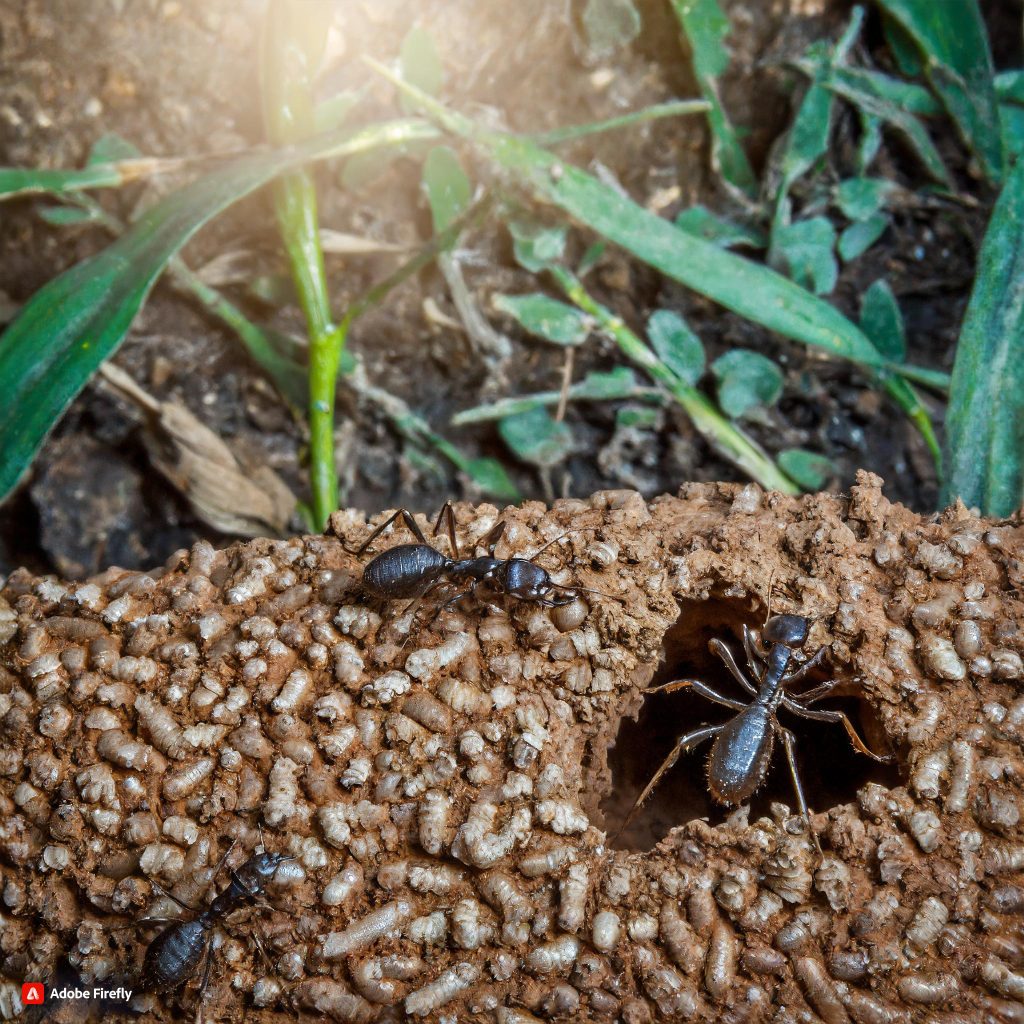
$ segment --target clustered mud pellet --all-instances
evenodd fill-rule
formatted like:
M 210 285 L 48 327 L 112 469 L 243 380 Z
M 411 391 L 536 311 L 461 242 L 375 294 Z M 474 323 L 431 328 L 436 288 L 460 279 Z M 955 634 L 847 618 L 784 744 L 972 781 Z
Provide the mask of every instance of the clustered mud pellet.
M 506 516 L 503 550 L 525 556 L 583 521 L 594 528 L 562 538 L 542 555 L 552 578 L 601 592 L 555 609 L 509 600 L 500 608 L 465 602 L 433 618 L 360 593 L 361 560 L 351 554 L 374 526 L 350 511 L 335 514 L 329 536 L 245 543 L 219 551 L 202 541 L 150 574 L 114 569 L 83 584 L 13 573 L 0 592 L 0 1018 L 17 1017 L 22 979 L 52 979 L 61 963 L 85 983 L 136 981 L 147 945 L 163 926 L 135 926 L 137 919 L 184 914 L 163 891 L 198 907 L 229 883 L 213 871 L 233 842 L 229 867 L 242 865 L 260 845 L 287 856 L 265 893 L 270 906 L 228 919 L 216 933 L 206 1020 L 375 1022 L 694 1021 L 859 1024 L 1014 1022 L 1024 1019 L 1024 831 L 1021 826 L 1024 725 L 1024 529 L 980 520 L 959 506 L 927 520 L 885 500 L 878 479 L 863 473 L 849 495 L 788 498 L 747 485 L 692 485 L 648 504 L 632 491 L 508 510 L 460 505 L 456 512 L 464 552 Z M 899 766 L 892 787 L 869 782 L 838 806 L 813 808 L 820 854 L 794 811 L 780 803 L 755 821 L 743 808 L 719 824 L 685 819 L 650 853 L 609 848 L 600 802 L 612 783 L 606 759 L 624 715 L 634 716 L 662 655 L 664 638 L 703 600 L 731 601 L 750 625 L 758 624 L 770 578 L 776 579 L 775 608 L 810 620 L 809 650 L 828 645 L 830 665 L 860 690 Z M 194 1013 L 198 978 L 170 995 L 135 994 L 132 1021 L 172 1021 Z M 702 754 L 688 754 L 677 769 L 702 774 Z M 399 542 L 386 531 L 375 548 Z

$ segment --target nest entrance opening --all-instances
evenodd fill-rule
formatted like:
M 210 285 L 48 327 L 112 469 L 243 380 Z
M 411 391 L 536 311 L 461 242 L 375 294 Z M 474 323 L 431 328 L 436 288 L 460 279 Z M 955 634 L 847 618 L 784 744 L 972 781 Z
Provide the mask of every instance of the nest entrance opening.
M 686 690 L 646 696 L 636 719 L 624 717 L 609 757 L 612 790 L 601 805 L 609 835 L 617 830 L 636 799 L 681 736 L 701 726 L 721 724 L 737 713 Z M 751 609 L 746 601 L 713 598 L 703 601 L 681 602 L 681 615 L 664 637 L 661 663 L 650 685 L 656 686 L 682 678 L 698 678 L 725 696 L 747 703 L 752 699 L 733 678 L 722 661 L 708 649 L 708 641 L 716 637 L 728 644 L 741 668 L 747 669 L 742 643 L 742 624 L 758 630 L 764 623 L 764 610 Z M 858 790 L 871 780 L 889 786 L 900 784 L 897 768 L 877 762 L 855 751 L 842 725 L 807 720 L 780 709 L 779 722 L 795 734 L 797 766 L 811 812 L 820 812 L 854 800 Z M 706 763 L 713 739 L 683 753 L 614 844 L 617 848 L 647 851 L 674 829 L 693 819 L 706 818 L 713 824 L 721 822 L 736 810 L 713 802 L 707 788 Z M 749 801 L 751 821 L 769 815 L 772 802 L 784 803 L 795 812 L 796 803 L 785 752 L 777 742 L 766 780 Z M 815 708 L 844 711 L 871 749 L 885 750 L 875 739 L 881 732 L 870 704 L 853 693 L 824 700 Z M 838 674 L 827 670 L 794 686 L 794 696 Z

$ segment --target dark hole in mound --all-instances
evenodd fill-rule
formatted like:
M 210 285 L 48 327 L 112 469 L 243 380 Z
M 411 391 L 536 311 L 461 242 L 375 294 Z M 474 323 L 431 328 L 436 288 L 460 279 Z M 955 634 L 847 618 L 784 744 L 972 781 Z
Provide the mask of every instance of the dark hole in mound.
M 722 724 L 737 712 L 686 690 L 646 697 L 636 720 L 624 718 L 609 757 L 613 791 L 601 804 L 609 834 L 614 834 L 638 796 L 681 736 L 701 726 Z M 743 623 L 760 630 L 765 615 L 736 600 L 713 599 L 683 603 L 678 623 L 665 635 L 662 661 L 650 685 L 655 686 L 682 678 L 698 678 L 725 696 L 747 703 L 752 699 L 733 678 L 722 661 L 708 649 L 708 641 L 715 636 L 728 644 L 741 668 L 746 669 L 741 630 Z M 890 787 L 899 783 L 899 771 L 856 752 L 842 725 L 805 720 L 781 708 L 779 722 L 795 734 L 798 769 L 809 807 L 816 813 L 855 799 L 856 792 L 870 780 Z M 617 848 L 649 850 L 673 828 L 695 818 L 707 818 L 712 823 L 722 822 L 735 809 L 714 803 L 707 790 L 706 764 L 713 738 L 682 754 L 614 844 Z M 784 749 L 776 742 L 768 777 L 750 800 L 750 820 L 769 814 L 771 802 L 782 802 L 796 812 L 796 801 Z M 821 701 L 814 709 L 843 710 L 870 748 L 885 753 L 871 707 L 854 693 Z M 793 686 L 794 696 L 836 675 L 826 670 Z

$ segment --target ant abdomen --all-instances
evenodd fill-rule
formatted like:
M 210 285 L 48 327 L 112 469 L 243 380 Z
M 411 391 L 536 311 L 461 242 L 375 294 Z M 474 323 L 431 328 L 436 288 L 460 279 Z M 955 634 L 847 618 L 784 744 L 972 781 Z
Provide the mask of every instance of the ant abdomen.
M 708 759 L 708 786 L 713 798 L 722 804 L 734 806 L 744 803 L 759 787 L 767 772 L 773 751 L 774 731 L 771 726 L 771 712 L 763 705 L 754 703 L 724 726 L 715 739 Z
M 363 583 L 366 589 L 375 596 L 392 599 L 408 599 L 418 597 L 449 569 L 452 560 L 427 544 L 403 544 L 388 549 L 375 557 L 366 566 L 363 573 Z

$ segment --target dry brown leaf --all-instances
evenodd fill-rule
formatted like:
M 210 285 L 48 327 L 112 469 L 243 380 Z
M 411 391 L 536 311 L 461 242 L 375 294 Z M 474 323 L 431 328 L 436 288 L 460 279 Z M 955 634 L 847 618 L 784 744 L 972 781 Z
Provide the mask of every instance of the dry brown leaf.
M 180 403 L 160 401 L 138 386 L 128 374 L 108 362 L 100 370 L 102 377 L 115 392 L 137 406 L 144 414 L 146 426 L 145 443 L 152 463 L 187 499 L 195 512 L 204 522 L 226 533 L 249 537 L 286 533 L 297 499 L 271 468 L 261 465 L 243 465 L 228 445 Z

